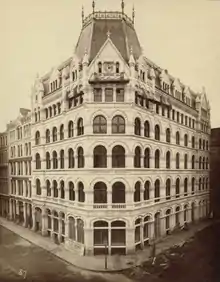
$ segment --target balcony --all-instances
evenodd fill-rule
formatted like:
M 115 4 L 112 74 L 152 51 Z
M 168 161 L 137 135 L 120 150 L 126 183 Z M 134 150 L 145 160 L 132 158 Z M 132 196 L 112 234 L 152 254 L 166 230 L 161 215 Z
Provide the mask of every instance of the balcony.
M 94 84 L 99 83 L 97 84 L 104 83 L 123 83 L 125 84 L 129 82 L 129 78 L 127 78 L 124 72 L 120 72 L 122 73 L 93 73 L 89 80 L 89 81 L 90 84 Z

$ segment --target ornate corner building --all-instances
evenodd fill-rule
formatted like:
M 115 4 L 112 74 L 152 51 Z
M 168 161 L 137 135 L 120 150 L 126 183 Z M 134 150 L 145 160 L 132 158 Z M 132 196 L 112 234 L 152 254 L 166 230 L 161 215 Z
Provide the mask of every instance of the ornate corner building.
M 93 12 L 85 18 L 82 12 L 82 29 L 73 56 L 42 77 L 37 77 L 32 90 L 32 124 L 31 129 L 32 181 L 32 195 L 26 196 L 17 194 L 12 196 L 13 207 L 22 212 L 20 217 L 27 227 L 27 209 L 25 217 L 18 199 L 29 209 L 30 227 L 41 235 L 51 237 L 54 241 L 79 254 L 94 255 L 103 254 L 107 248 L 108 254 L 128 254 L 147 247 L 151 238 L 159 239 L 184 225 L 206 217 L 209 212 L 209 153 L 210 131 L 210 109 L 204 88 L 201 94 L 195 92 L 170 74 L 166 69 L 162 69 L 144 56 L 134 27 L 134 10 L 131 19 L 124 13 L 124 4 L 122 0 L 122 10 L 117 12 L 97 12 L 93 1 Z M 11 175 L 11 192 L 14 186 Z M 15 155 L 9 160 L 14 163 Z M 21 176 L 17 176 L 17 183 Z

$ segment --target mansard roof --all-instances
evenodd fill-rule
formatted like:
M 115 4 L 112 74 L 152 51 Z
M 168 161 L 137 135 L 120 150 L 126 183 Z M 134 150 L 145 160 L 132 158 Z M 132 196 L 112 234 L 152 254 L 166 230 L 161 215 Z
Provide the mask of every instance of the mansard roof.
M 86 48 L 88 51 L 89 63 L 93 60 L 107 39 L 109 34 L 111 39 L 113 43 L 121 54 L 125 61 L 128 62 L 130 55 L 130 49 L 133 48 L 133 55 L 136 60 L 140 57 L 141 53 L 141 48 L 132 20 L 128 16 L 121 12 L 95 12 L 91 14 L 84 20 L 82 29 L 76 47 L 75 52 L 80 61 L 81 59 L 82 61 L 84 54 Z

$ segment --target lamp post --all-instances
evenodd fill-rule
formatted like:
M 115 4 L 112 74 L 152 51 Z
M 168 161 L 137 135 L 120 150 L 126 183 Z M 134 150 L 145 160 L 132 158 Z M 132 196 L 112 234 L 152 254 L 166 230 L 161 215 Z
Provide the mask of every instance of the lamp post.
M 104 238 L 105 254 L 105 269 L 107 269 L 107 245 L 108 247 L 107 243 L 108 245 L 107 237 Z

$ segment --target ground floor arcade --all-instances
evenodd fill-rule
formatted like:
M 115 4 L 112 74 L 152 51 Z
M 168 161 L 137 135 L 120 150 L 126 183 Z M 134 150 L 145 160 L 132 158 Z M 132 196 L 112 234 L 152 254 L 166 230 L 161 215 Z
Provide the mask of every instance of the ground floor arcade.
M 79 255 L 97 255 L 107 253 L 110 255 L 117 254 L 125 255 L 146 248 L 152 239 L 159 239 L 172 233 L 175 229 L 179 229 L 186 223 L 190 223 L 199 220 L 208 216 L 209 212 L 209 205 L 207 200 L 202 200 L 169 207 L 150 213 L 142 214 L 132 218 L 123 217 L 123 212 L 119 210 L 118 217 L 109 218 L 105 216 L 97 218 L 93 215 L 85 217 L 80 217 L 75 215 L 70 211 L 67 212 L 52 208 L 45 204 L 42 206 L 36 206 L 28 202 L 16 199 L 10 199 L 9 211 L 11 220 L 44 236 L 50 237 L 55 243 L 60 244 Z

